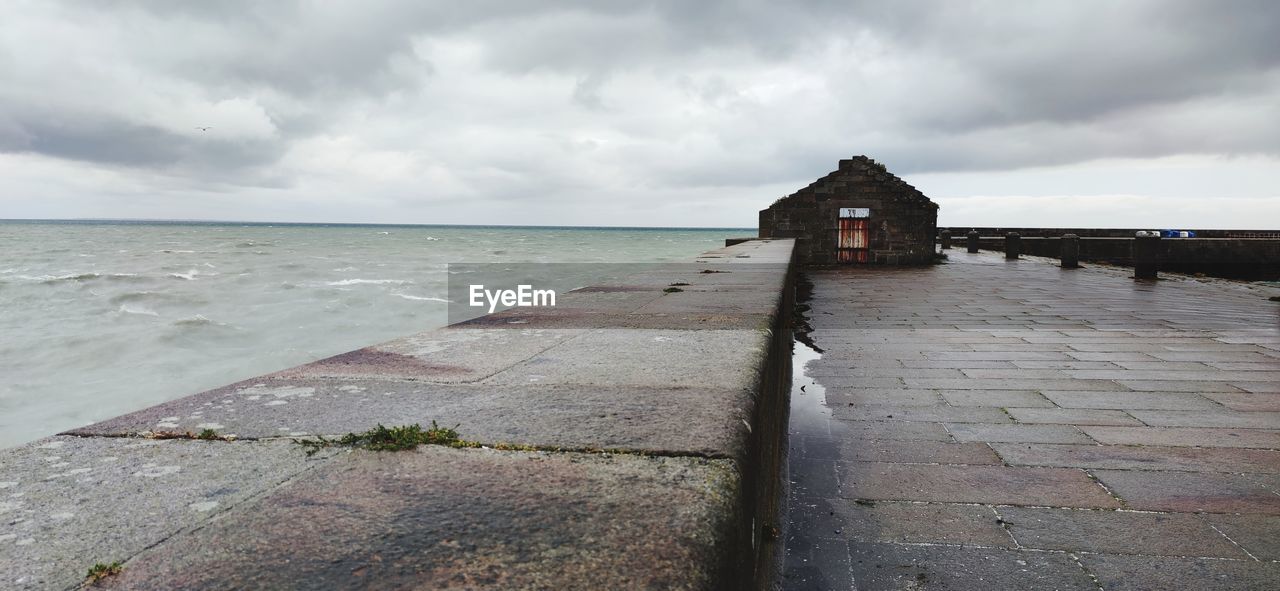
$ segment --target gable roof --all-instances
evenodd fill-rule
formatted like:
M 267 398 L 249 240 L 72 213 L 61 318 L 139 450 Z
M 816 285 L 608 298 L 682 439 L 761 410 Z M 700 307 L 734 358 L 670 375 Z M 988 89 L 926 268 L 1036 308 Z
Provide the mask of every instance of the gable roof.
M 790 195 L 780 198 L 772 204 L 770 208 L 795 200 L 820 193 L 827 194 L 833 191 L 818 191 L 833 183 L 873 183 L 886 188 L 897 197 L 905 197 L 909 199 L 934 208 L 939 207 L 920 191 L 900 178 L 888 171 L 884 165 L 863 154 L 847 159 L 840 159 L 838 169 L 816 180 L 807 186 Z

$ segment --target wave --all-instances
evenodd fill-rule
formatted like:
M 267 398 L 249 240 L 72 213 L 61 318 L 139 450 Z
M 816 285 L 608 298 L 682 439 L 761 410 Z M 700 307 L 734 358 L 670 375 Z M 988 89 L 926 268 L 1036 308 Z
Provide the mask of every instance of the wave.
M 178 250 L 164 249 L 162 250 L 156 251 L 157 253 L 172 254 L 191 254 L 197 252 L 193 250 Z
M 131 302 L 137 302 L 150 301 L 155 302 L 187 304 L 192 303 L 204 303 L 208 301 L 201 297 L 161 291 L 131 291 L 118 294 L 111 297 L 108 301 L 113 304 L 121 304 Z
M 143 306 L 137 306 L 126 303 L 120 306 L 118 310 L 119 313 L 149 316 L 160 316 L 157 312 Z
M 406 294 L 395 293 L 390 294 L 404 299 L 418 301 L 430 301 L 446 303 L 451 303 L 451 300 L 442 298 L 432 297 L 415 296 Z
M 191 317 L 179 319 L 171 323 L 175 326 L 210 326 L 226 327 L 231 326 L 225 323 L 212 320 L 202 315 L 198 314 Z
M 128 273 L 102 274 L 95 272 L 89 272 L 87 273 L 70 274 L 57 276 L 51 275 L 32 276 L 26 275 L 18 275 L 14 278 L 26 281 L 39 282 L 45 284 L 52 284 L 64 282 L 84 282 L 98 279 L 117 280 L 121 281 L 136 280 L 139 275 Z
M 325 283 L 329 286 L 345 286 L 361 284 L 378 284 L 401 285 L 413 284 L 413 280 L 385 279 L 347 279 L 343 280 Z
M 186 273 L 171 273 L 167 276 L 171 277 L 186 280 L 194 280 L 200 273 L 195 269 L 191 269 Z
M 173 296 L 161 292 L 143 291 L 141 292 L 129 292 L 110 297 L 109 302 L 115 304 L 152 299 L 165 299 Z

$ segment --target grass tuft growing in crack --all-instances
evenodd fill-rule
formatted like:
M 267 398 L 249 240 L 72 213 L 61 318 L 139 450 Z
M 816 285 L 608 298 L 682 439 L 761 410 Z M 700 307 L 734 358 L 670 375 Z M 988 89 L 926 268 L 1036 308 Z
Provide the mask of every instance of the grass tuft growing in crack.
M 322 436 L 313 439 L 293 440 L 306 448 L 308 456 L 315 455 L 320 449 L 337 446 L 360 448 L 375 451 L 397 451 L 413 449 L 422 444 L 444 445 L 454 447 L 467 447 L 466 443 L 459 438 L 456 428 L 441 427 L 433 420 L 430 428 L 425 429 L 419 424 L 394 427 L 386 427 L 380 424 L 374 428 L 362 433 L 350 433 L 338 439 L 328 439 Z
M 419 424 L 395 427 L 386 427 L 380 424 L 364 433 L 349 433 L 338 439 L 331 439 L 321 436 L 305 439 L 292 439 L 293 442 L 304 447 L 308 456 L 312 456 L 322 449 L 333 447 L 357 448 L 375 451 L 398 451 L 415 449 L 418 445 L 440 445 L 458 449 L 489 449 L 501 451 L 542 452 L 571 452 L 610 455 L 636 455 L 649 456 L 654 454 L 619 448 L 540 446 L 527 444 L 496 442 L 488 443 L 461 439 L 455 428 L 441 427 L 433 420 L 430 428 L 425 429 Z
M 92 584 L 110 576 L 119 574 L 122 570 L 123 566 L 118 560 L 109 564 L 97 563 L 88 569 L 86 577 L 88 583 Z
M 235 435 L 224 435 L 218 434 L 214 429 L 204 429 L 198 434 L 188 431 L 164 431 L 144 432 L 139 435 L 145 438 L 162 440 L 173 439 L 183 439 L 213 441 L 224 441 L 228 442 L 237 440 Z

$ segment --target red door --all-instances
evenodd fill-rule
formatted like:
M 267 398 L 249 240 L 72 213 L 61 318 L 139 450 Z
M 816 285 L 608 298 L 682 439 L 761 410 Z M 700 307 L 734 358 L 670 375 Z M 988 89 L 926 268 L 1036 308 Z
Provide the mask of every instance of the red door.
M 841 263 L 867 263 L 869 259 L 868 243 L 869 239 L 868 219 L 864 217 L 846 217 L 843 210 L 838 222 L 837 261 Z

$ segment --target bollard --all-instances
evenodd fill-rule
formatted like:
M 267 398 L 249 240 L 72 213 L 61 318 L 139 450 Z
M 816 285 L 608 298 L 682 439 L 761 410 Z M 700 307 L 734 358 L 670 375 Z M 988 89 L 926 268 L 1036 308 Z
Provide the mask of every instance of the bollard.
M 1074 234 L 1064 234 L 1061 239 L 1060 244 L 1060 266 L 1063 268 L 1079 268 L 1079 237 Z
M 1015 260 L 1019 258 L 1020 250 L 1020 234 L 1016 232 L 1010 232 L 1006 234 L 1005 241 L 1005 258 L 1008 260 Z
M 950 230 L 945 229 L 940 232 L 941 250 L 950 250 L 952 247 L 952 236 Z
M 970 253 L 977 253 L 979 250 L 979 233 L 975 230 L 971 230 L 967 235 L 967 251 Z
M 1134 239 L 1131 253 L 1133 261 L 1135 279 L 1157 279 L 1158 255 L 1160 247 L 1160 238 L 1158 233 L 1140 231 Z

